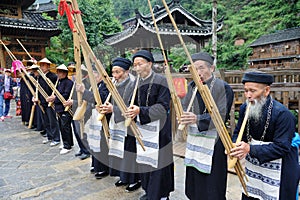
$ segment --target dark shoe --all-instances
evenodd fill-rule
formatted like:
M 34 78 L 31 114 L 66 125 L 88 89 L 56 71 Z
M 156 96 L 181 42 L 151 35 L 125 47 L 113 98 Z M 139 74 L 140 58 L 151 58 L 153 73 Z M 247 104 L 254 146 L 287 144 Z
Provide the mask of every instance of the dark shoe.
M 91 155 L 87 154 L 81 153 L 83 154 L 79 157 L 82 161 L 83 160 L 90 157 L 90 156 Z
M 97 179 L 101 179 L 107 176 L 108 174 L 108 172 L 104 171 L 100 172 L 96 172 L 95 175 L 96 180 Z
M 147 195 L 145 193 L 144 195 L 140 197 L 140 200 L 148 200 Z
M 40 132 L 41 135 L 45 135 L 46 133 L 46 131 L 44 130 Z
M 118 180 L 115 184 L 116 187 L 127 185 L 127 183 L 125 183 L 120 180 Z
M 74 155 L 77 157 L 83 155 L 81 154 L 83 153 L 79 151 L 79 152 Z
M 131 192 L 136 190 L 141 187 L 141 182 L 139 181 L 133 184 L 128 185 L 125 190 L 127 192 Z

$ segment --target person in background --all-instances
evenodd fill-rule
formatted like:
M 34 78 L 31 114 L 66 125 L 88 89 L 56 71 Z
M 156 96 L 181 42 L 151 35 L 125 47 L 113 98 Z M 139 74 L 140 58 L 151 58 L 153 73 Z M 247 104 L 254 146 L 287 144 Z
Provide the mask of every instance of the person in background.
M 11 118 L 13 117 L 8 115 L 10 110 L 10 102 L 12 97 L 13 99 L 14 93 L 13 88 L 16 84 L 13 80 L 11 76 L 11 70 L 9 69 L 5 69 L 4 72 L 5 74 L 0 76 L 0 121 L 4 121 L 5 118 Z M 8 92 L 11 94 L 11 98 L 7 98 L 6 100 L 4 93 Z M 5 106 L 3 110 L 3 102 Z
M 237 143 L 235 148 L 231 150 L 230 155 L 239 159 L 246 158 L 245 167 L 246 174 L 249 180 L 246 183 L 249 197 L 242 193 L 242 200 L 270 199 L 290 200 L 299 198 L 297 190 L 299 182 L 300 172 L 300 168 L 298 158 L 298 145 L 295 145 L 293 138 L 299 137 L 298 133 L 295 133 L 296 125 L 296 119 L 293 115 L 284 105 L 272 98 L 270 94 L 272 84 L 274 80 L 273 76 L 262 72 L 253 71 L 245 73 L 242 79 L 246 101 L 240 108 L 239 119 L 233 135 L 233 141 L 235 142 L 245 115 L 245 111 L 248 104 L 250 104 L 250 110 L 246 126 L 243 135 L 242 142 Z

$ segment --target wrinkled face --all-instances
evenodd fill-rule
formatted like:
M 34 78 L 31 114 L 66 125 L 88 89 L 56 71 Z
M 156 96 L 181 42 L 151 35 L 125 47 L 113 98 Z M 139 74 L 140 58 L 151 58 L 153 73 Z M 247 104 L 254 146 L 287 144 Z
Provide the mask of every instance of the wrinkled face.
M 133 62 L 133 67 L 134 69 L 141 78 L 145 78 L 146 77 L 151 73 L 152 67 L 152 62 L 150 62 L 145 59 L 141 57 L 136 57 Z
M 128 70 L 126 71 L 122 68 L 118 66 L 114 66 L 112 69 L 112 75 L 115 80 L 119 83 L 126 79 L 128 76 Z
M 48 72 L 50 68 L 50 64 L 46 63 L 40 63 L 40 67 L 42 72 L 44 73 Z
M 67 71 L 63 70 L 57 70 L 57 73 L 58 79 L 62 79 L 66 77 L 68 73 Z
M 208 66 L 208 63 L 204 61 L 200 60 L 198 60 L 194 62 L 194 65 L 197 71 L 199 76 L 203 82 L 204 82 L 211 78 L 212 76 L 212 74 L 214 70 L 214 66 Z
M 268 96 L 270 92 L 270 86 L 269 86 L 265 84 L 250 82 L 246 82 L 244 85 L 244 93 L 247 100 L 253 104 L 255 103 L 255 100 L 259 101 L 263 98 Z

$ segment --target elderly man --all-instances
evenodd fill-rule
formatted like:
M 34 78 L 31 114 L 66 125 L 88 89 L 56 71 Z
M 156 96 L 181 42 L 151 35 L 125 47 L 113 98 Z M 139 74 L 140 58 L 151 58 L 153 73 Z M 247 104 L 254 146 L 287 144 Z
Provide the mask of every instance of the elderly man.
M 281 200 L 296 199 L 300 170 L 298 160 L 298 152 L 296 147 L 292 147 L 292 139 L 295 133 L 295 118 L 289 110 L 283 105 L 271 97 L 270 92 L 270 86 L 273 82 L 273 76 L 259 72 L 249 72 L 244 74 L 242 81 L 244 85 L 244 92 L 247 100 L 240 108 L 239 120 L 234 133 L 233 140 L 235 140 L 240 129 L 244 117 L 247 104 L 251 104 L 248 120 L 243 136 L 243 141 L 236 144 L 236 147 L 232 149 L 230 155 L 239 159 L 246 158 L 246 173 L 249 179 L 247 183 L 248 198 L 244 193 L 241 199 L 277 199 Z
M 136 152 L 136 140 L 132 133 L 130 129 L 125 126 L 125 119 L 117 105 L 113 99 L 112 102 L 101 106 L 102 112 L 107 113 L 113 113 L 110 122 L 110 129 L 111 137 L 109 154 L 110 156 L 109 160 L 110 164 L 110 176 L 119 176 L 120 178 L 115 184 L 117 187 L 127 185 L 125 191 L 130 192 L 136 190 L 141 186 L 139 174 L 137 173 Z M 128 106 L 131 99 L 132 93 L 134 90 L 134 78 L 130 76 L 129 71 L 132 62 L 126 58 L 118 57 L 113 60 L 112 65 L 112 76 L 116 82 L 116 86 L 119 93 L 123 99 L 126 105 Z
M 186 171 L 185 192 L 189 199 L 198 200 L 226 200 L 227 166 L 227 157 L 224 151 L 224 147 L 219 137 L 211 118 L 210 114 L 208 113 L 203 100 L 197 89 L 197 88 L 193 80 L 189 85 L 187 94 L 183 102 L 184 110 L 188 107 L 189 102 L 193 100 L 191 98 L 193 91 L 197 92 L 196 97 L 193 103 L 192 110 L 183 113 L 179 122 L 180 124 L 189 125 L 185 158 Z M 204 84 L 208 86 L 222 118 L 225 123 L 228 119 L 233 100 L 233 92 L 230 86 L 225 82 L 215 77 L 213 73 L 215 66 L 213 65 L 214 57 L 205 52 L 201 52 L 192 55 L 192 59 L 199 76 Z
M 152 53 L 146 50 L 140 50 L 133 55 L 133 66 L 136 72 L 140 77 L 138 90 L 136 95 L 135 104 L 129 107 L 126 116 L 133 119 L 137 117 L 137 123 L 143 135 L 143 140 L 145 145 L 146 151 L 141 150 L 140 145 L 137 145 L 137 161 L 140 165 L 142 172 L 143 172 L 141 176 L 142 186 L 146 193 L 141 199 L 154 200 L 165 200 L 169 198 L 169 194 L 174 190 L 174 168 L 172 154 L 172 139 L 170 113 L 170 94 L 165 77 L 152 71 L 154 60 Z

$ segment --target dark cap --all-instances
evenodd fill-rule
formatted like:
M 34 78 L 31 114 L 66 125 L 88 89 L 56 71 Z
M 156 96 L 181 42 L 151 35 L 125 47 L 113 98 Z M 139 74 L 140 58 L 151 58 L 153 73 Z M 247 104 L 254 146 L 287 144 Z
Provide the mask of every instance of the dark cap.
M 130 67 L 132 63 L 129 59 L 124 58 L 120 57 L 115 58 L 112 62 L 112 66 L 115 67 L 113 66 L 118 66 L 124 69 L 125 70 L 129 70 Z
M 246 72 L 243 77 L 242 80 L 243 85 L 244 83 L 249 82 L 261 83 L 265 84 L 270 85 L 274 82 L 274 78 L 273 75 L 268 74 L 260 72 L 256 72 L 255 71 L 251 72 Z
M 133 55 L 132 60 L 133 62 L 136 57 L 140 57 L 144 58 L 148 61 L 154 63 L 154 58 L 151 52 L 150 52 L 146 50 L 141 50 L 137 52 Z
M 205 52 L 199 52 L 201 53 L 196 53 L 191 56 L 191 57 L 194 62 L 200 60 L 202 60 L 207 62 L 211 64 L 212 65 L 213 65 L 214 57 L 209 54 Z

